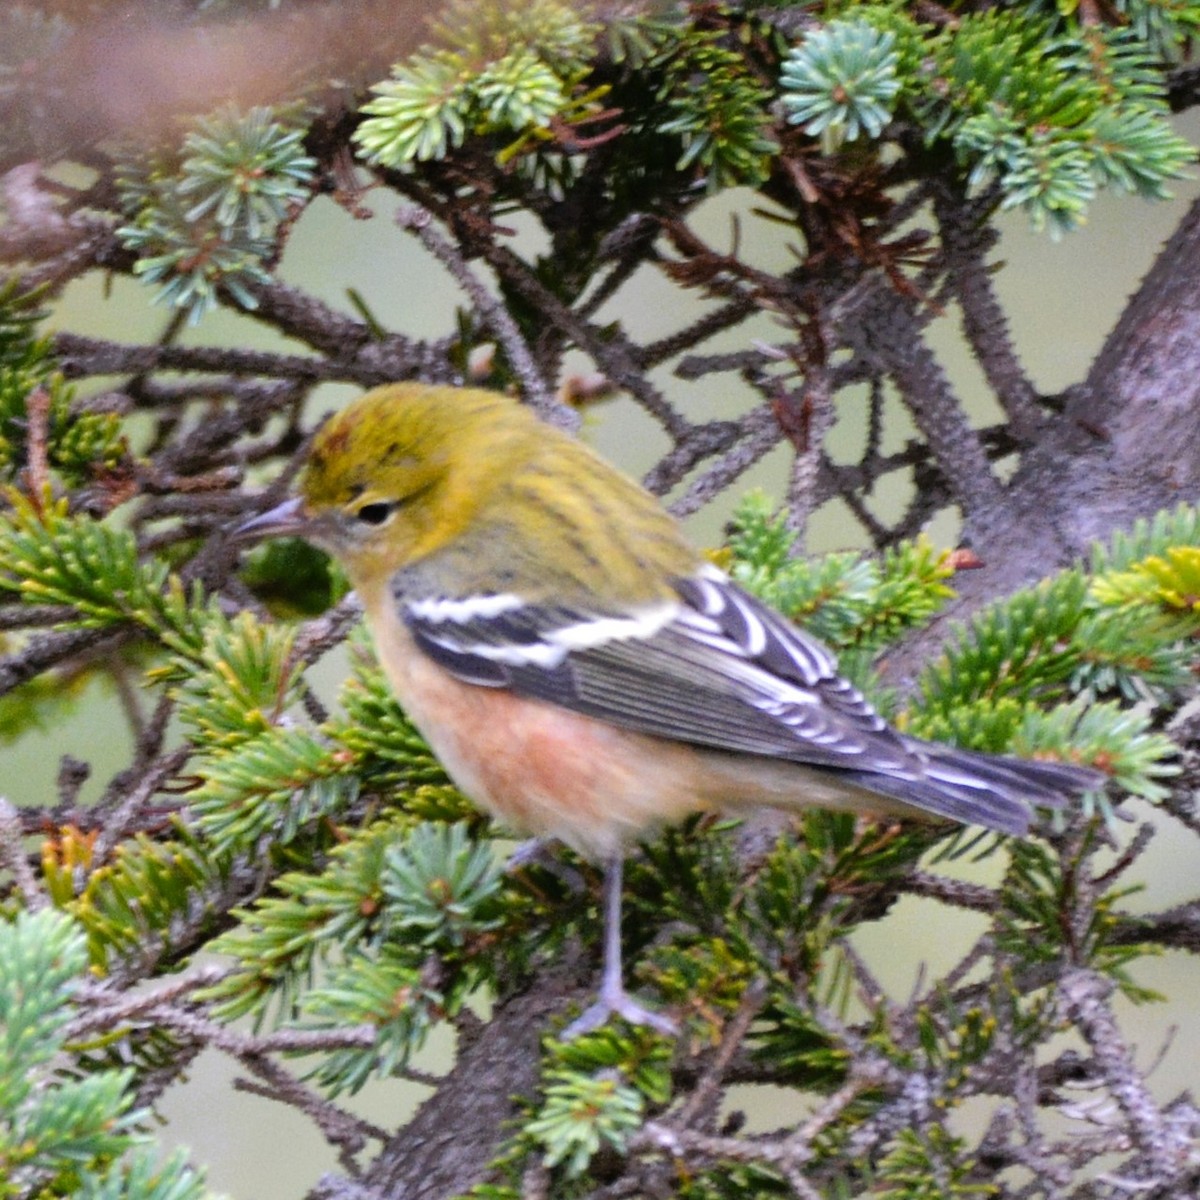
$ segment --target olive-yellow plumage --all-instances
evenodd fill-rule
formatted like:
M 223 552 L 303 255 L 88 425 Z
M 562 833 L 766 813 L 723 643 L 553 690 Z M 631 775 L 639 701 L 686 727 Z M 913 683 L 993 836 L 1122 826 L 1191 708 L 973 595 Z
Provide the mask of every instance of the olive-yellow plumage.
M 299 532 L 340 559 L 361 599 L 382 665 L 400 701 L 464 793 L 511 826 L 556 837 L 607 863 L 605 976 L 599 1003 L 576 1027 L 591 1027 L 612 1012 L 665 1027 L 669 1022 L 630 1001 L 621 985 L 619 930 L 621 855 L 629 842 L 658 824 L 704 809 L 812 805 L 971 822 L 1023 834 L 1036 804 L 1051 806 L 1104 780 L 1098 772 L 1060 763 L 1026 762 L 921 742 L 893 731 L 844 678 L 826 649 L 705 563 L 654 498 L 578 442 L 507 397 L 479 390 L 399 384 L 369 392 L 330 420 L 316 436 L 297 498 L 246 524 L 245 532 Z
M 370 392 L 329 420 L 314 443 L 302 487 L 307 512 L 324 521 L 325 544 L 344 564 L 356 584 L 363 577 L 412 567 L 431 588 L 440 572 L 455 593 L 486 592 L 512 585 L 530 589 L 534 595 L 573 595 L 583 600 L 606 592 L 635 601 L 667 597 L 666 576 L 694 571 L 701 560 L 651 495 L 611 468 L 580 442 L 545 425 L 531 411 L 497 392 L 400 384 Z M 376 503 L 396 503 L 397 510 L 386 531 L 363 523 L 356 514 Z

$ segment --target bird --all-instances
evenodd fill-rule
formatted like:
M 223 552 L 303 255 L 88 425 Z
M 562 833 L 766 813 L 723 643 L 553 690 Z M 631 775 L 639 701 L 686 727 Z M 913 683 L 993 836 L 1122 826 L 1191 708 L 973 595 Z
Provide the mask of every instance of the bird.
M 597 1000 L 565 1032 L 571 1037 L 599 1027 L 615 1015 L 669 1034 L 676 1027 L 668 1015 L 642 1005 L 624 988 L 621 949 L 622 867 L 627 850 L 641 837 L 696 812 L 820 806 L 875 816 L 949 820 L 1020 837 L 1028 832 L 1036 807 L 1054 808 L 1105 783 L 1104 773 L 1073 763 L 1004 757 L 920 740 L 892 728 L 838 669 L 835 657 L 822 643 L 743 588 L 694 548 L 660 501 L 572 435 L 552 427 L 515 398 L 487 389 L 402 382 L 367 391 L 324 423 L 313 438 L 295 495 L 236 528 L 237 539 L 300 535 L 339 560 L 359 597 L 380 664 L 399 702 L 463 794 L 507 827 L 560 841 L 603 866 L 603 968 Z

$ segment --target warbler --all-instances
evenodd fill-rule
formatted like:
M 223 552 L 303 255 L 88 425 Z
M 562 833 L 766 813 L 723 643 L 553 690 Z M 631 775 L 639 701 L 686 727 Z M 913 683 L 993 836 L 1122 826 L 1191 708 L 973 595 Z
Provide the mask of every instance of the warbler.
M 559 839 L 605 866 L 604 968 L 598 1001 L 572 1027 L 573 1034 L 598 1026 L 612 1014 L 667 1030 L 673 1023 L 637 1003 L 623 988 L 620 931 L 623 854 L 630 843 L 653 828 L 701 810 L 819 806 L 868 813 L 947 819 L 1017 835 L 1027 832 L 1035 806 L 1058 807 L 1066 796 L 1100 786 L 1103 774 L 1077 765 L 1000 757 L 917 740 L 892 729 L 843 676 L 830 650 L 706 562 L 655 498 L 571 436 L 549 427 L 518 402 L 491 391 L 404 383 L 371 390 L 329 420 L 315 437 L 296 497 L 240 526 L 237 536 L 300 535 L 340 560 L 360 598 L 381 664 L 401 704 L 464 794 L 510 827 Z

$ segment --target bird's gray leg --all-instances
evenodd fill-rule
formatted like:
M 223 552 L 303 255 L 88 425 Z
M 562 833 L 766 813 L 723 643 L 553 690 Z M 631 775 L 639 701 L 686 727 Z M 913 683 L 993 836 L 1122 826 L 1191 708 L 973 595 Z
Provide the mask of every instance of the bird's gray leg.
M 599 1028 L 613 1015 L 620 1016 L 631 1024 L 648 1026 L 664 1034 L 673 1035 L 679 1032 L 676 1023 L 663 1014 L 647 1009 L 635 1001 L 624 989 L 621 941 L 623 858 L 617 854 L 605 862 L 603 905 L 604 917 L 603 975 L 597 1001 L 563 1031 L 562 1038 L 567 1040 Z

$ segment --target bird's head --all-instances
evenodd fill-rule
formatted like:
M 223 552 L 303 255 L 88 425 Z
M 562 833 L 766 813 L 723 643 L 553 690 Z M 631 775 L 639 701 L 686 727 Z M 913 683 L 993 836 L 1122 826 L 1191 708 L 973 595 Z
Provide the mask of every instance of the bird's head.
M 538 421 L 506 396 L 487 391 L 405 383 L 381 387 L 362 396 L 326 422 L 316 435 L 295 496 L 237 529 L 237 537 L 302 536 L 341 560 L 353 579 L 391 573 L 437 549 L 467 526 L 495 480 L 504 477 L 505 461 L 522 452 L 524 444 L 541 436 Z

